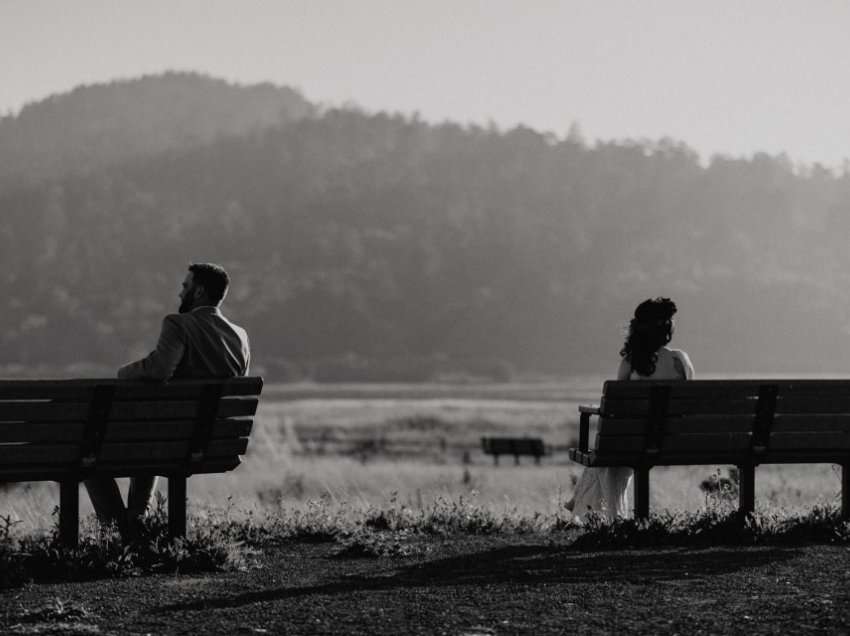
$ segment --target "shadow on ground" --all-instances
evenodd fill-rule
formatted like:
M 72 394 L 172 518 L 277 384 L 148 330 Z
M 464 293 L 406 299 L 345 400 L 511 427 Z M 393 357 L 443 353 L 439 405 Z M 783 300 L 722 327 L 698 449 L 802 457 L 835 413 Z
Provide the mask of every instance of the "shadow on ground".
M 370 576 L 346 576 L 324 584 L 300 587 L 282 587 L 208 598 L 188 603 L 171 604 L 158 609 L 160 613 L 236 607 L 257 603 L 311 596 L 337 595 L 366 591 L 388 591 L 407 588 L 455 586 L 573 584 L 631 582 L 644 584 L 658 581 L 693 580 L 759 567 L 791 559 L 799 555 L 801 550 L 785 548 L 715 548 L 703 550 L 684 549 L 651 551 L 578 554 L 563 547 L 539 545 L 511 546 L 444 559 L 435 560 L 391 570 L 379 571 Z

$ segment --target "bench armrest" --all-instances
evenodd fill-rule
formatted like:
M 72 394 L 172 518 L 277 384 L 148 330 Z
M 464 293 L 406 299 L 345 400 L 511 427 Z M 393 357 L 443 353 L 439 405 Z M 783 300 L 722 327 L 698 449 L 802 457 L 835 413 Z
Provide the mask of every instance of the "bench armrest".
M 590 417 L 593 415 L 599 415 L 601 412 L 599 406 L 593 405 L 579 405 L 580 420 L 579 443 L 579 450 L 583 452 L 588 452 L 589 440 L 589 431 Z
M 579 405 L 579 412 L 582 414 L 597 415 L 601 414 L 601 409 L 599 405 Z

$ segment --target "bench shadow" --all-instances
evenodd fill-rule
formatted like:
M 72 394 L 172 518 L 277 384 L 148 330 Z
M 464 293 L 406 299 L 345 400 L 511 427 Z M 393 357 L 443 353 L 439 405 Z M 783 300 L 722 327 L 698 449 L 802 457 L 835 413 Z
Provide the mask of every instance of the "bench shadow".
M 170 604 L 157 609 L 158 613 L 237 607 L 254 603 L 289 599 L 314 595 L 336 595 L 364 591 L 388 591 L 407 588 L 507 584 L 586 584 L 620 582 L 649 583 L 656 581 L 692 580 L 731 573 L 744 569 L 758 567 L 791 559 L 801 554 L 801 550 L 788 548 L 714 548 L 702 550 L 684 549 L 635 552 L 579 553 L 564 547 L 540 545 L 506 547 L 406 566 L 393 571 L 388 575 L 386 569 L 371 575 L 344 576 L 324 584 L 299 587 L 284 587 L 208 598 L 191 602 Z

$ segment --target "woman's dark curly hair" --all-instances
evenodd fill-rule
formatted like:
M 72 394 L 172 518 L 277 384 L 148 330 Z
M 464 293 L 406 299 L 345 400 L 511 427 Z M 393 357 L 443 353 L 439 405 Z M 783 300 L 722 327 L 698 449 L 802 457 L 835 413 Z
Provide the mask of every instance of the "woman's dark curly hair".
M 629 362 L 633 370 L 642 376 L 652 375 L 655 371 L 658 358 L 657 350 L 671 341 L 673 330 L 672 316 L 678 311 L 675 303 L 669 298 L 658 297 L 654 299 L 649 299 L 639 304 L 629 325 L 628 336 L 619 354 Z

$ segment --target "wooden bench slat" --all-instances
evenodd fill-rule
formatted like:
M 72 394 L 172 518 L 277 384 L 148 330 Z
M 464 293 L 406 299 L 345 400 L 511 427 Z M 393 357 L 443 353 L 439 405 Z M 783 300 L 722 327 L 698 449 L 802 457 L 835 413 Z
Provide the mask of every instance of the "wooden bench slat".
M 94 384 L 87 381 L 62 381 L 0 380 L 0 400 L 22 400 L 31 399 L 66 401 L 78 401 L 85 402 L 91 399 L 94 389 Z
M 703 414 L 688 416 L 672 416 L 665 419 L 664 428 L 668 433 L 680 433 L 745 432 L 753 430 L 754 415 L 735 415 Z M 773 431 L 850 431 L 850 413 L 780 413 L 776 414 L 772 426 Z M 621 434 L 635 434 L 642 431 L 647 418 L 613 418 L 606 416 L 599 419 L 598 427 L 599 432 L 612 435 Z
M 61 421 L 83 421 L 89 416 L 89 402 L 76 402 L 68 403 L 41 401 L 1 401 L 0 406 L 0 422 L 38 422 Z
M 201 409 L 198 402 L 180 400 L 176 401 L 121 401 L 112 403 L 108 421 L 135 420 L 169 420 L 186 419 L 196 417 Z M 220 401 L 218 409 L 219 417 L 253 416 L 257 411 L 258 398 L 227 398 Z
M 753 398 L 743 399 L 687 398 L 671 397 L 668 405 L 667 414 L 672 415 L 684 415 L 692 413 L 707 414 L 754 414 L 757 400 Z M 650 403 L 648 396 L 638 399 L 620 399 L 603 397 L 600 408 L 604 416 L 610 418 L 617 417 L 621 418 L 644 417 L 649 415 Z
M 704 451 L 735 451 L 746 450 L 751 447 L 752 439 L 750 433 L 728 433 L 724 434 L 697 434 L 691 435 L 685 434 L 666 436 L 662 439 L 662 452 L 675 452 L 695 450 Z
M 845 431 L 850 432 L 850 413 L 842 414 L 827 414 L 810 413 L 806 414 L 776 414 L 772 426 L 772 432 L 786 432 L 799 431 L 803 432 L 830 431 Z
M 136 382 L 130 383 L 117 380 L 115 396 L 115 400 L 138 399 L 171 400 L 180 399 L 196 400 L 202 396 L 203 388 L 208 385 L 209 381 L 178 380 L 164 384 L 159 384 L 144 382 Z M 220 382 L 222 386 L 222 397 L 259 396 L 263 386 L 262 378 L 235 378 Z
M 771 433 L 767 447 L 772 451 L 777 450 L 802 451 L 814 449 L 827 450 L 850 449 L 850 435 L 844 432 L 834 431 L 820 431 L 816 432 L 807 432 Z
M 85 422 L 0 422 L 0 444 L 29 442 L 28 443 L 48 442 L 53 443 L 79 443 L 83 441 L 86 426 Z M 195 420 L 162 420 L 160 421 L 126 421 L 110 422 L 106 430 L 105 441 L 160 440 L 191 439 L 196 425 Z M 253 418 L 237 418 L 217 419 L 212 430 L 212 438 L 241 437 L 250 434 L 253 424 Z
M 192 439 L 196 424 L 195 420 L 125 421 L 116 421 L 110 422 L 106 430 L 105 441 L 109 442 L 143 440 L 161 440 Z M 253 419 L 249 417 L 217 419 L 212 428 L 211 439 L 221 438 L 240 437 L 249 435 L 253 426 Z
M 760 386 L 775 386 L 780 394 L 811 394 L 826 393 L 832 395 L 850 391 L 850 380 L 808 380 L 786 379 L 777 380 L 765 379 L 754 379 L 752 380 L 710 380 L 644 381 L 640 380 L 606 381 L 603 385 L 603 395 L 615 398 L 624 398 L 647 395 L 650 387 L 659 385 L 672 387 L 672 395 L 679 397 L 696 396 L 718 396 L 722 398 L 737 398 L 747 395 L 757 396 Z
M 263 385 L 262 377 L 247 377 L 222 380 L 174 380 L 165 384 L 151 382 L 118 380 L 114 378 L 71 380 L 0 380 L 0 400 L 19 399 L 46 399 L 58 401 L 74 401 L 87 402 L 91 397 L 96 386 L 115 386 L 115 399 L 197 399 L 201 397 L 203 387 L 211 383 L 221 384 L 223 396 L 237 396 L 260 395 Z
M 90 402 L 21 401 L 17 401 L 0 401 L 0 423 L 11 422 L 85 421 L 89 415 Z M 162 399 L 149 401 L 119 400 L 112 403 L 108 420 L 131 420 L 181 419 L 195 417 L 200 409 L 198 402 L 184 399 L 168 401 Z M 259 400 L 257 397 L 228 397 L 220 400 L 218 414 L 222 417 L 251 416 L 255 414 Z
M 145 460 L 164 461 L 185 458 L 189 450 L 190 441 L 184 440 L 171 441 L 119 442 L 108 442 L 103 444 L 98 455 L 98 464 L 102 463 Z M 248 437 L 231 439 L 211 440 L 207 448 L 206 456 L 213 457 L 228 455 L 244 454 L 247 448 Z
M 753 415 L 701 415 L 697 416 L 671 417 L 664 420 L 664 430 L 670 434 L 685 434 L 736 433 L 734 432 L 746 433 L 751 432 L 753 425 Z M 598 432 L 607 435 L 629 435 L 642 434 L 647 422 L 646 418 L 634 419 L 614 419 L 605 417 L 600 419 L 598 426 Z
M 722 399 L 743 399 L 759 395 L 758 391 L 763 382 L 753 381 L 721 381 L 717 380 L 665 381 L 641 381 L 628 380 L 624 381 L 606 381 L 603 386 L 603 396 L 613 399 L 625 399 L 646 398 L 652 386 L 671 386 L 671 397 L 685 399 L 690 397 L 697 398 L 712 397 L 716 396 Z
M 792 396 L 780 395 L 775 408 L 777 413 L 811 413 L 834 414 L 845 413 L 850 414 L 850 394 L 846 395 L 836 395 L 813 398 L 798 395 Z
M 751 445 L 751 435 L 743 433 L 727 433 L 723 434 L 666 435 L 661 438 L 660 442 L 659 453 L 675 452 L 691 450 L 700 450 L 709 451 L 726 450 L 735 451 L 749 449 Z M 648 437 L 643 435 L 619 436 L 597 435 L 595 449 L 599 454 L 608 453 L 632 452 L 645 451 L 648 446 Z M 659 462 L 664 455 L 658 457 Z
M 59 443 L 82 442 L 85 430 L 85 422 L 58 422 L 0 422 L 0 444 L 27 442 L 48 442 Z
M 171 474 L 197 474 L 223 472 L 232 470 L 241 464 L 241 458 L 237 455 L 211 457 L 189 465 L 182 461 L 178 462 L 172 461 L 148 461 L 142 460 L 138 461 L 104 462 L 94 469 L 94 474 L 106 474 L 119 477 L 130 477 L 138 475 L 154 475 L 167 476 Z
M 844 395 L 850 394 L 850 381 L 846 380 L 838 381 L 813 381 L 805 383 L 800 382 L 782 383 L 777 385 L 779 394 L 784 396 L 791 397 L 804 396 L 815 398 L 821 396 Z
M 185 458 L 189 449 L 190 440 L 170 441 L 107 442 L 102 445 L 97 459 L 99 464 L 103 462 L 136 461 L 143 459 L 167 461 Z M 77 462 L 81 459 L 81 445 L 71 443 L 69 444 L 0 444 L 0 465 L 40 464 L 48 466 Z M 248 437 L 239 437 L 226 439 L 212 439 L 208 445 L 206 455 L 210 457 L 239 454 L 244 454 L 247 448 Z
M 81 479 L 85 477 L 74 463 L 70 465 L 38 464 L 9 466 L 0 466 L 0 481 L 13 482 L 38 481 L 57 481 L 69 478 Z M 186 474 L 188 466 L 183 462 L 140 462 L 104 463 L 84 475 L 101 474 L 117 477 L 130 477 L 136 475 L 166 475 L 174 473 Z M 206 459 L 191 466 L 190 474 L 216 473 L 232 470 L 241 464 L 240 456 L 220 456 Z
M 27 465 L 0 465 L 0 481 L 7 482 L 32 481 L 57 481 L 79 475 L 79 470 L 75 464 L 46 464 L 35 463 Z
M 49 465 L 55 465 L 78 461 L 80 457 L 80 444 L 0 444 L 0 465 L 40 464 Z
M 742 463 L 753 462 L 757 464 L 794 464 L 837 463 L 835 450 L 808 449 L 795 451 L 782 449 L 770 451 L 755 457 L 748 450 L 735 453 L 729 451 L 668 453 L 664 455 L 663 461 L 657 464 L 649 462 L 651 466 L 707 465 L 725 465 L 734 466 Z M 569 449 L 570 459 L 586 466 L 629 466 L 647 464 L 647 455 L 643 453 L 600 454 L 596 451 L 583 452 L 577 449 Z

